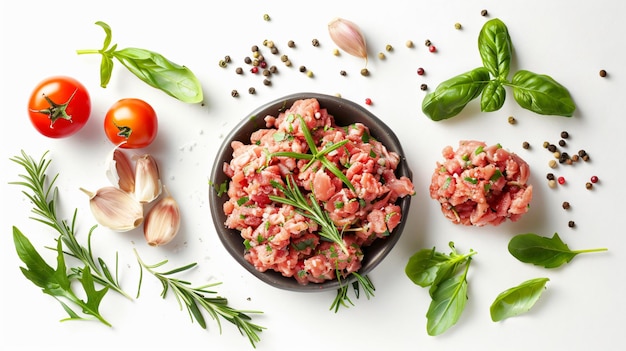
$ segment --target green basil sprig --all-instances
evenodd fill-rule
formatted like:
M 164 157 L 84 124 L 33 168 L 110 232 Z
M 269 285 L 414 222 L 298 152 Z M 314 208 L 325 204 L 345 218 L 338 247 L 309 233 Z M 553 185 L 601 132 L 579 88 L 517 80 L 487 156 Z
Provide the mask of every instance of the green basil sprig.
M 103 47 L 99 50 L 77 50 L 77 54 L 102 54 L 100 73 L 101 87 L 106 88 L 110 80 L 114 63 L 114 58 L 120 62 L 131 72 L 140 79 L 151 86 L 158 89 L 179 100 L 188 103 L 200 103 L 203 99 L 203 92 L 200 82 L 190 69 L 170 61 L 160 54 L 152 51 L 138 48 L 128 48 L 117 50 L 117 43 L 110 47 L 112 34 L 110 26 L 100 20 L 96 24 L 103 28 L 106 34 Z
M 491 319 L 496 322 L 525 313 L 531 309 L 539 299 L 543 292 L 546 284 L 549 280 L 548 278 L 534 278 L 526 281 L 515 287 L 506 290 L 498 295 L 490 307 L 490 311 Z
M 607 251 L 607 249 L 603 248 L 580 250 L 570 250 L 567 244 L 563 242 L 556 232 L 552 238 L 545 237 L 532 233 L 515 235 L 508 244 L 508 249 L 511 254 L 520 261 L 525 263 L 529 263 L 547 268 L 555 268 L 571 261 L 577 254 L 594 252 Z
M 434 91 L 426 95 L 422 103 L 422 111 L 435 122 L 453 117 L 459 114 L 469 102 L 481 95 L 480 106 L 482 112 L 491 112 L 499 110 L 504 104 L 506 97 L 506 86 L 511 87 L 515 99 L 520 106 L 538 114 L 571 117 L 575 111 L 576 107 L 567 89 L 549 76 L 535 73 L 525 70 L 521 70 L 515 73 L 511 81 L 509 81 L 510 67 L 512 55 L 512 46 L 511 39 L 506 26 L 502 21 L 496 18 L 486 22 L 482 28 L 478 38 L 478 47 L 483 66 L 449 79 L 440 84 Z
M 405 272 L 411 281 L 422 287 L 429 287 L 429 293 L 431 297 L 431 303 L 427 312 L 427 333 L 432 336 L 440 335 L 457 323 L 465 307 L 467 299 L 467 276 L 472 256 L 477 253 L 472 250 L 466 254 L 458 254 L 452 241 L 448 244 L 452 250 L 450 254 L 445 254 L 432 249 L 424 249 L 417 252 L 410 258 L 405 268 Z

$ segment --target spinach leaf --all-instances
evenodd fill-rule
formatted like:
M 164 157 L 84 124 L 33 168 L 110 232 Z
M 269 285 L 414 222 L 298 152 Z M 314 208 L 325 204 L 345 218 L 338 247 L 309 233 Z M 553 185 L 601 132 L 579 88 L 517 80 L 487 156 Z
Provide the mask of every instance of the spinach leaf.
M 479 33 L 478 42 L 479 51 L 484 67 L 486 67 L 494 78 L 498 78 L 507 79 L 509 74 L 512 51 L 512 46 L 510 37 L 506 25 L 497 18 L 486 22 Z
M 430 286 L 433 283 L 442 264 L 448 260 L 448 256 L 438 252 L 434 249 L 422 249 L 411 256 L 405 268 L 405 273 L 413 283 L 422 287 Z
M 114 64 L 113 57 L 122 63 L 130 72 L 149 85 L 160 90 L 181 101 L 188 103 L 200 103 L 203 99 L 203 92 L 200 82 L 189 68 L 177 64 L 167 59 L 162 55 L 152 51 L 138 48 L 128 48 L 117 50 L 117 43 L 110 47 L 112 34 L 110 26 L 100 20 L 95 24 L 102 27 L 106 34 L 102 50 L 77 50 L 77 54 L 102 54 L 100 70 L 101 87 L 105 88 L 109 83 Z
M 506 290 L 498 295 L 490 307 L 490 311 L 491 319 L 495 322 L 527 312 L 533 307 L 543 293 L 546 283 L 550 280 L 547 278 L 536 278 L 534 279 L 528 280 L 515 287 Z
M 513 94 L 515 99 L 520 106 L 539 114 L 548 115 L 558 115 L 566 117 L 571 117 L 576 109 L 575 105 L 567 89 L 549 76 L 537 74 L 526 70 L 519 70 L 513 77 L 511 84 L 513 88 Z
M 442 334 L 457 323 L 465 307 L 467 300 L 467 274 L 471 260 L 468 260 L 465 266 L 465 270 L 461 273 L 446 277 L 446 278 L 432 294 L 432 300 L 426 315 L 427 317 L 427 331 L 429 335 L 434 336 Z
M 510 241 L 508 245 L 509 252 L 518 260 L 525 263 L 529 263 L 547 268 L 555 268 L 569 262 L 577 255 L 583 253 L 605 251 L 608 249 L 604 248 L 581 250 L 570 250 L 567 244 L 563 242 L 556 232 L 552 238 L 543 237 L 533 233 L 515 235 Z
M 472 70 L 449 79 L 439 84 L 435 90 L 425 96 L 422 105 L 422 110 L 427 116 L 433 120 L 438 121 L 455 116 L 462 111 L 467 104 L 472 100 L 478 97 L 489 81 L 490 79 L 488 70 L 483 67 L 479 67 Z
M 486 112 L 491 112 L 499 110 L 503 105 L 505 101 L 506 95 L 506 91 L 504 87 L 500 82 L 496 80 L 491 80 L 487 85 L 483 91 L 481 98 L 481 111 Z

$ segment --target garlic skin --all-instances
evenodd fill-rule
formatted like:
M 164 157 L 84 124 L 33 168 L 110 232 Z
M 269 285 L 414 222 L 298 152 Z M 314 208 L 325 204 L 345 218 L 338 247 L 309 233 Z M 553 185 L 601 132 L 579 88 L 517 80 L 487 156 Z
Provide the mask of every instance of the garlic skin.
M 134 197 L 141 203 L 149 203 L 158 198 L 162 191 L 162 185 L 156 160 L 150 154 L 145 154 L 136 160 L 135 171 L 135 184 Z
M 143 210 L 143 205 L 138 202 L 132 195 L 114 186 L 109 186 L 98 189 L 95 193 L 82 188 L 79 189 L 89 196 L 89 202 L 91 211 L 96 220 L 99 224 L 117 232 L 125 232 L 136 228 L 144 221 Z
M 348 20 L 341 18 L 334 18 L 328 25 L 329 34 L 334 43 L 341 49 L 351 55 L 365 59 L 367 64 L 367 48 L 365 39 L 359 27 L 354 23 Z
M 145 219 L 144 226 L 144 236 L 149 246 L 160 246 L 169 243 L 178 233 L 180 226 L 180 210 L 176 200 L 165 190 L 166 195 L 158 201 L 148 213 Z
M 135 172 L 129 158 L 117 146 L 110 154 L 108 159 L 106 173 L 107 178 L 111 181 L 111 183 L 128 193 L 132 194 L 135 190 Z

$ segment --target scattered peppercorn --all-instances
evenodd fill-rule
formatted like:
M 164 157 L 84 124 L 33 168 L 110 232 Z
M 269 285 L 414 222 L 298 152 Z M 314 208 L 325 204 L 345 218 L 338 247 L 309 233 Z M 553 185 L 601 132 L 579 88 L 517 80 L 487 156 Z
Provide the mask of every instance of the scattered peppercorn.
M 603 69 L 599 71 L 600 78 L 601 77 L 606 77 L 607 75 L 607 74 L 606 70 Z
M 555 178 L 554 174 L 552 173 L 547 173 L 546 178 L 549 180 L 554 180 Z
M 285 60 L 287 61 L 284 61 L 285 66 L 290 67 L 292 64 L 290 60 Z
M 427 90 L 428 86 L 427 88 L 427 84 L 421 84 L 420 87 L 421 90 L 423 91 Z
M 254 54 L 254 52 L 258 52 L 259 48 L 257 45 L 253 45 L 251 48 L 251 50 Z
M 366 98 L 365 100 L 365 104 L 368 105 L 372 105 L 372 100 L 370 98 Z
M 486 16 L 488 15 L 488 11 L 486 9 L 482 9 L 484 10 L 481 10 L 481 16 Z
M 516 119 L 512 116 L 509 116 L 508 119 L 508 123 L 510 124 L 514 124 L 516 123 Z
M 278 72 L 278 70 L 276 66 L 274 65 L 270 66 L 269 69 L 270 73 L 274 74 Z
M 241 67 L 237 67 L 235 71 L 237 74 L 243 74 L 243 69 Z
M 570 220 L 568 223 L 568 227 L 572 228 L 575 227 L 575 222 Z
M 289 60 L 287 55 L 282 55 L 281 57 L 281 61 L 283 62 L 287 62 Z
M 279 51 L 277 47 L 274 46 L 270 48 L 270 52 L 275 55 L 279 53 Z
M 562 208 L 567 210 L 568 209 L 570 208 L 570 203 L 566 201 L 565 200 L 562 204 Z
M 263 76 L 267 77 L 271 75 L 271 73 L 268 69 L 264 69 L 262 72 Z
M 526 141 L 525 140 L 522 144 L 522 146 L 524 149 L 528 149 L 530 148 L 530 144 Z
M 583 149 L 582 149 L 578 151 L 578 155 L 581 157 L 583 157 L 587 155 L 586 151 Z
M 591 182 L 586 182 L 585 186 L 587 190 L 588 189 L 592 189 L 593 185 Z
M 307 71 L 306 73 L 307 77 L 312 78 L 314 75 L 312 71 Z
M 548 151 L 553 152 L 555 152 L 557 149 L 555 145 L 553 144 L 549 144 L 547 147 Z
M 542 145 L 543 145 L 544 148 L 547 148 L 549 146 L 549 142 L 545 141 L 544 141 Z
M 387 44 L 385 48 L 386 51 L 389 52 L 393 50 L 393 46 L 389 44 Z
M 318 47 L 320 44 L 319 40 L 318 39 L 314 39 L 312 40 L 312 44 L 314 47 Z
M 412 48 L 414 46 L 413 41 L 409 40 L 408 39 L 405 43 L 406 47 L 408 48 Z
M 226 63 L 230 63 L 231 61 L 231 57 L 228 55 L 227 54 L 224 58 L 224 60 Z
M 265 14 L 264 13 L 263 18 L 265 21 L 270 21 L 271 19 L 269 15 L 270 14 Z
M 564 177 L 562 176 L 561 176 L 557 178 L 558 183 L 562 185 L 565 184 L 566 181 Z
M 550 168 L 556 168 L 557 164 L 556 160 L 552 159 L 553 160 L 550 160 L 548 164 Z
M 339 56 L 340 54 L 340 53 L 339 49 L 335 48 L 334 50 L 333 48 L 333 55 L 335 56 Z
M 271 80 L 267 79 L 264 79 L 263 82 L 263 84 L 267 86 L 271 85 Z
M 299 69 L 300 72 L 306 72 L 306 67 L 304 66 L 300 66 Z
M 258 73 L 258 68 L 257 66 L 253 66 L 250 70 L 250 72 L 254 74 Z
M 347 75 L 347 72 L 345 70 L 341 70 L 340 73 L 340 75 L 345 76 Z
M 252 63 L 252 59 L 250 57 L 246 57 L 245 56 L 244 61 L 246 64 L 250 64 Z
M 360 72 L 362 76 L 369 76 L 369 70 L 366 68 L 362 68 Z
M 559 159 L 561 155 L 562 154 L 558 151 L 554 151 L 553 154 L 553 155 L 555 159 Z
M 420 68 L 417 69 L 417 74 L 420 75 L 424 75 L 425 71 L 424 69 L 420 67 Z
M 384 53 L 383 52 L 379 52 L 378 54 L 378 58 L 381 59 L 385 59 L 386 57 Z
M 556 181 L 553 179 L 552 179 L 548 181 L 548 184 L 550 188 L 552 188 L 556 187 Z
M 294 48 L 295 46 L 295 42 L 293 40 L 289 40 L 287 44 L 289 48 Z
M 564 147 L 566 145 L 566 141 L 562 139 L 558 141 L 559 145 L 559 146 Z
M 219 64 L 219 66 L 223 68 L 227 66 L 227 64 L 225 60 L 220 60 L 218 64 Z
M 573 154 L 575 155 L 572 155 L 570 159 L 574 162 L 580 161 L 579 160 L 579 155 L 577 154 Z
M 430 45 L 432 46 L 429 46 L 429 50 L 432 54 L 433 53 L 437 51 L 437 49 L 434 45 Z
M 560 138 L 567 139 L 569 137 L 569 133 L 566 131 L 562 131 L 560 135 L 562 137 Z
M 256 93 L 256 89 L 254 87 L 250 87 L 248 90 L 249 94 L 254 94 Z
M 596 183 L 600 180 L 599 179 L 598 177 L 594 175 L 595 176 L 591 176 L 590 180 L 592 183 Z
M 562 163 L 567 163 L 568 159 L 571 162 L 569 154 L 566 152 L 562 152 L 560 156 L 559 157 L 559 162 Z
M 428 47 L 431 46 L 432 43 L 431 42 L 429 39 L 426 39 L 424 44 Z
M 232 90 L 231 92 L 231 96 L 233 97 L 237 97 L 239 96 L 239 92 L 236 90 Z
M 457 24 L 456 22 L 454 26 L 455 28 L 455 29 L 459 30 L 463 27 L 462 26 L 461 24 L 457 22 Z

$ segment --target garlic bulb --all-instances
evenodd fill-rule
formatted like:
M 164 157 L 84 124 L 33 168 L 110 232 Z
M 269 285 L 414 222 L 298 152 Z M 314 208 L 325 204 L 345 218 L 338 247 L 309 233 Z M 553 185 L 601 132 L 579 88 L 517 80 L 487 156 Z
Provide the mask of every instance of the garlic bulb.
M 89 196 L 89 202 L 91 211 L 97 222 L 101 225 L 118 232 L 123 232 L 131 230 L 138 227 L 144 221 L 143 212 L 143 206 L 130 194 L 116 187 L 108 186 L 99 189 L 95 193 L 81 188 L 79 189 Z
M 161 194 L 162 188 L 158 166 L 155 159 L 150 154 L 146 154 L 136 159 L 135 172 L 135 188 L 134 195 L 137 200 L 142 203 L 149 203 L 156 199 Z
M 134 193 L 135 189 L 135 172 L 128 157 L 117 146 L 109 156 L 107 164 L 106 174 L 109 180 L 116 186 L 128 193 Z
M 365 39 L 359 27 L 354 23 L 348 20 L 341 18 L 334 18 L 328 25 L 329 34 L 334 43 L 341 49 L 351 55 L 365 59 L 367 64 L 367 48 Z
M 147 215 L 144 224 L 144 236 L 147 242 L 151 246 L 158 246 L 168 244 L 177 234 L 180 227 L 180 212 L 178 204 L 172 196 L 165 190 L 166 195 L 157 202 Z

